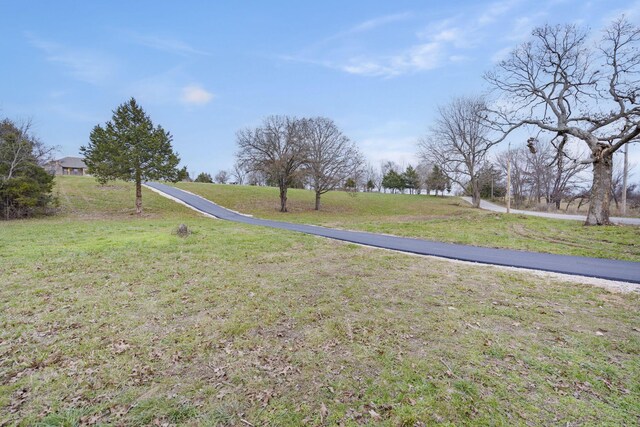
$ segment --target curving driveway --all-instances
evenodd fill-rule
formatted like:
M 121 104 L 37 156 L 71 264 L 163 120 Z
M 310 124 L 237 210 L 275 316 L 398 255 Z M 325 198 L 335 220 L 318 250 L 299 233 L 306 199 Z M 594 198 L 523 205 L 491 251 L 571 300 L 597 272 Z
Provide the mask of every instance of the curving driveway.
M 464 245 L 354 231 L 340 230 L 310 225 L 289 223 L 255 218 L 231 211 L 197 195 L 161 183 L 147 182 L 146 186 L 180 201 L 197 210 L 224 220 L 300 232 L 353 243 L 411 253 L 486 264 L 530 269 L 635 283 L 640 283 L 640 262 L 625 261 L 551 254 L 470 246 Z
M 545 212 L 511 209 L 511 213 L 542 217 L 556 219 L 586 221 L 586 216 L 582 215 L 577 215 L 558 213 Z M 610 217 L 610 221 L 616 224 L 633 225 L 640 225 L 640 218 L 626 217 Z M 480 205 L 481 209 L 502 213 L 506 213 L 506 207 L 489 202 L 485 200 L 481 200 Z M 460 198 L 462 199 L 472 205 L 472 198 L 464 196 Z

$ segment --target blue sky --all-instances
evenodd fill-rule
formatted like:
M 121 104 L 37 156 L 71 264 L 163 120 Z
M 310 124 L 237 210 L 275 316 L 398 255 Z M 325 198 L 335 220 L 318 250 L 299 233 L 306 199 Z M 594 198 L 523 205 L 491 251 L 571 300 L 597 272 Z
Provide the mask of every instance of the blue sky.
M 35 132 L 45 143 L 60 146 L 59 155 L 77 155 L 94 125 L 110 120 L 113 110 L 133 95 L 154 120 L 174 135 L 173 145 L 192 175 L 232 167 L 237 129 L 258 125 L 263 117 L 274 113 L 301 116 L 321 115 L 334 119 L 347 135 L 356 141 L 372 164 L 386 158 L 401 163 L 415 163 L 416 140 L 428 130 L 437 107 L 455 96 L 484 92 L 482 74 L 511 49 L 526 39 L 537 24 L 575 22 L 597 30 L 623 11 L 631 20 L 640 21 L 640 1 L 574 1 L 570 0 L 526 1 L 324 1 L 318 2 L 284 1 L 211 2 L 207 1 L 0 1 L 3 17 L 0 35 L 3 60 L 0 69 L 0 116 L 33 120 Z M 636 143 L 631 158 L 638 158 Z

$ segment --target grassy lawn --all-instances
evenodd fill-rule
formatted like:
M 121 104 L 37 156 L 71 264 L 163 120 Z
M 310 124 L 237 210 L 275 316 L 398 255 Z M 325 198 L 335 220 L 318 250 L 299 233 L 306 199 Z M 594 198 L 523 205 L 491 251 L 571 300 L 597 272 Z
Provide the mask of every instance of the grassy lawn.
M 289 190 L 289 202 L 290 212 L 285 214 L 278 212 L 279 206 L 278 192 L 276 188 L 188 183 L 179 183 L 177 186 L 207 198 L 223 206 L 259 217 L 287 221 L 429 239 L 455 243 L 572 255 L 640 261 L 640 226 L 584 227 L 577 221 L 556 220 L 522 215 L 507 215 L 478 210 L 458 198 L 391 194 L 330 192 L 322 196 L 323 205 L 320 212 L 313 210 L 314 194 L 306 190 Z
M 0 223 L 0 425 L 61 425 L 389 425 L 635 425 L 640 418 L 640 297 L 528 274 L 399 254 L 298 234 L 207 219 L 147 191 L 143 197 L 147 217 L 135 218 L 129 184 L 119 183 L 112 189 L 100 189 L 92 179 L 71 178 L 58 181 L 64 213 L 56 218 Z M 178 223 L 187 223 L 193 233 L 184 239 L 173 234 Z M 96 200 L 98 208 L 75 200 Z

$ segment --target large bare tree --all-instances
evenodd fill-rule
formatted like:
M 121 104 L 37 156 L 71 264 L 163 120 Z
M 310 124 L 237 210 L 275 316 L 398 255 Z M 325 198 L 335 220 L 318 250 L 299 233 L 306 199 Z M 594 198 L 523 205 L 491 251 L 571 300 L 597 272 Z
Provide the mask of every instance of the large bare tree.
M 589 158 L 582 161 L 593 165 L 593 177 L 589 211 L 585 225 L 609 225 L 609 207 L 611 188 L 613 154 L 640 134 L 640 54 L 638 47 L 640 40 L 640 29 L 622 17 L 605 29 L 599 43 L 591 45 L 588 33 L 574 25 L 554 26 L 547 25 L 533 30 L 532 39 L 517 48 L 492 71 L 485 74 L 485 78 L 501 97 L 495 112 L 495 123 L 506 135 L 517 128 L 528 126 L 555 134 L 559 139 L 567 135 L 585 144 L 589 151 Z
M 309 182 L 315 194 L 315 210 L 320 210 L 321 195 L 335 189 L 344 184 L 347 179 L 351 178 L 355 180 L 363 166 L 364 160 L 355 143 L 345 136 L 331 119 L 320 117 L 305 120 L 306 142 L 308 148 L 306 165 Z
M 307 161 L 307 147 L 305 143 L 305 121 L 287 116 L 270 116 L 264 119 L 261 126 L 254 128 L 247 128 L 237 132 L 237 142 L 239 149 L 237 153 L 237 159 L 242 168 L 248 172 L 265 175 L 269 181 L 276 183 L 279 187 L 280 207 L 280 212 L 287 212 L 287 190 L 296 179 L 301 166 Z
M 448 105 L 438 107 L 438 116 L 427 137 L 420 140 L 419 145 L 419 155 L 424 162 L 435 165 L 452 181 L 464 188 L 469 188 L 474 206 L 480 207 L 480 189 L 478 179 L 478 171 L 485 160 L 489 149 L 497 143 L 490 139 L 490 129 L 485 122 L 487 107 L 483 97 L 463 97 L 452 100 Z

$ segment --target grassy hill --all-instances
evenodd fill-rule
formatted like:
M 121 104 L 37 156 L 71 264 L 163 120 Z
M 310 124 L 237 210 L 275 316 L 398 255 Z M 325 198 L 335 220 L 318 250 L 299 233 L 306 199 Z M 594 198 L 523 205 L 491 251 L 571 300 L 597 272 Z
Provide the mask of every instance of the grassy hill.
M 59 211 L 57 215 L 49 220 L 64 219 L 135 219 L 135 187 L 130 183 L 120 181 L 110 182 L 106 185 L 99 185 L 92 177 L 78 176 L 58 176 L 55 180 L 54 192 L 59 202 Z M 143 187 L 143 219 L 198 217 L 198 213 Z
M 182 425 L 193 426 L 242 425 L 516 425 L 588 424 L 595 425 L 634 425 L 640 416 L 640 333 L 638 329 L 640 295 L 611 293 L 602 289 L 531 274 L 394 253 L 299 234 L 208 219 L 148 191 L 144 195 L 145 217 L 135 217 L 130 183 L 118 183 L 107 189 L 97 186 L 91 178 L 58 178 L 62 214 L 56 217 L 0 223 L 0 425 Z M 172 232 L 183 221 L 193 232 L 182 239 Z
M 221 185 L 194 183 L 179 183 L 177 186 L 207 198 L 223 206 L 259 217 L 348 229 L 374 232 L 463 244 L 583 256 L 640 261 L 640 227 L 628 226 L 604 227 L 585 227 L 578 221 L 555 220 L 530 216 L 497 214 L 476 209 L 458 198 L 393 194 L 367 193 L 350 194 L 338 191 L 324 194 L 322 211 L 314 211 L 314 193 L 306 190 L 289 190 L 290 212 L 285 214 L 279 212 L 278 192 L 276 188 L 264 187 Z

